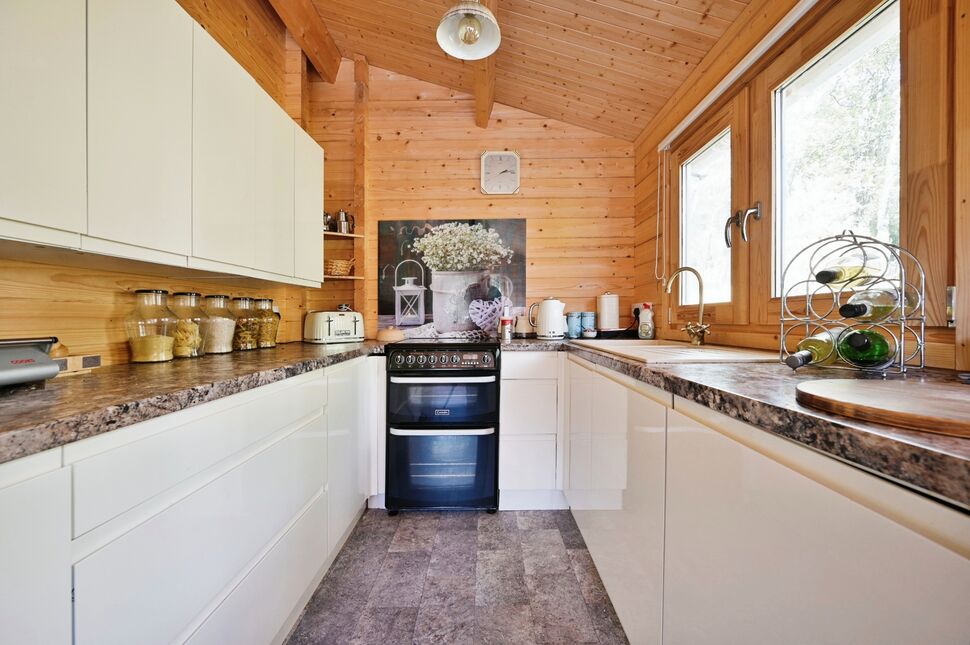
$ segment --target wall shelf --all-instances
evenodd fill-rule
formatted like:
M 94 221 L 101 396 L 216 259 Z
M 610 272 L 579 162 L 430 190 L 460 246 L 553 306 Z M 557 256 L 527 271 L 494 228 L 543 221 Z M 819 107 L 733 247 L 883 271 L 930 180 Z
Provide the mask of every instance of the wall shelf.
M 343 238 L 363 238 L 364 236 L 360 234 L 341 233 L 332 231 L 326 231 L 326 229 L 323 233 L 324 237 Z

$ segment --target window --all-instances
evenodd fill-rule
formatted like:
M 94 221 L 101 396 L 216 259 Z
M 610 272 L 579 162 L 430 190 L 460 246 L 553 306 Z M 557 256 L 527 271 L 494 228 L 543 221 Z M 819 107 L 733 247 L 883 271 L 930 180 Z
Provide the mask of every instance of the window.
M 845 229 L 899 244 L 900 113 L 900 35 L 898 2 L 893 2 L 850 33 L 837 45 L 774 91 L 775 121 L 774 133 L 775 209 L 774 297 L 782 295 L 781 277 L 790 260 L 808 244 L 820 238 L 840 233 Z M 793 271 L 797 282 L 807 273 L 808 266 L 791 267 Z
M 731 212 L 731 132 L 730 128 L 718 135 L 705 147 L 682 164 L 680 172 L 681 264 L 694 267 L 705 277 L 705 302 L 722 303 L 731 301 L 731 250 L 719 237 L 710 235 L 710 231 L 723 227 L 725 219 Z M 680 289 L 680 305 L 695 305 L 699 303 L 697 283 L 689 279 Z

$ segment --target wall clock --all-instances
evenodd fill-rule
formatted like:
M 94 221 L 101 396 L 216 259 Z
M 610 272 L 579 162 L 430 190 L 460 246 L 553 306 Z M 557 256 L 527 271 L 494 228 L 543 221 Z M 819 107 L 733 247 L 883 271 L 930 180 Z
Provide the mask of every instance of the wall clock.
M 514 194 L 519 192 L 520 184 L 520 158 L 516 152 L 508 151 L 484 151 L 481 156 L 481 166 L 480 185 L 482 194 Z

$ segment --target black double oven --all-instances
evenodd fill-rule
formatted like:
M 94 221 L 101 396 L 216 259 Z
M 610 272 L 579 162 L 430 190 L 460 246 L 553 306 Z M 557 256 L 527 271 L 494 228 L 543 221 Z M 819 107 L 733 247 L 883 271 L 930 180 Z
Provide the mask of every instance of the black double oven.
M 387 345 L 386 509 L 392 514 L 402 510 L 442 510 L 475 509 L 495 512 L 498 507 L 498 462 L 500 371 L 501 352 L 498 343 L 449 341 L 404 341 Z

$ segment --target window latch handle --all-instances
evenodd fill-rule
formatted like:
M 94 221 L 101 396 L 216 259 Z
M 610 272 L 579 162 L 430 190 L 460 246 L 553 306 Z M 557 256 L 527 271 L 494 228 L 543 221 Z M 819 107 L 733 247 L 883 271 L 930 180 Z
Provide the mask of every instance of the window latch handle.
M 759 221 L 762 217 L 761 202 L 757 201 L 753 208 L 749 208 L 743 212 L 740 211 L 734 216 L 739 218 L 739 225 L 741 229 L 741 237 L 743 241 L 749 242 L 747 225 L 750 217 L 754 216 L 755 221 Z
M 732 224 L 739 225 L 742 215 L 742 211 L 738 211 L 726 219 L 724 230 L 724 240 L 727 248 L 732 248 L 732 241 L 731 228 Z

